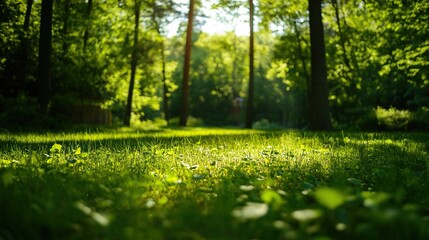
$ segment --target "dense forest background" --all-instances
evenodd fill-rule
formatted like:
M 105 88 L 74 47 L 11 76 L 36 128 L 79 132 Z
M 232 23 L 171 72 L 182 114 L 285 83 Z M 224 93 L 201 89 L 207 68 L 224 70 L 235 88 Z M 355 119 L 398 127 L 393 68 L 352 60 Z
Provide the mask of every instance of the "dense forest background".
M 70 124 L 128 124 L 139 124 L 146 122 L 177 125 L 183 108 L 183 74 L 186 67 L 185 48 L 187 31 L 191 30 L 190 44 L 189 81 L 188 125 L 212 125 L 245 126 L 246 111 L 251 111 L 253 127 L 277 127 L 306 128 L 310 126 L 311 111 L 310 102 L 316 91 L 311 91 L 312 80 L 312 68 L 309 7 L 307 0 L 254 0 L 190 1 L 150 0 L 0 0 L 0 128 L 61 128 Z M 429 2 L 425 0 L 328 0 L 319 2 L 323 18 L 329 109 L 321 109 L 328 112 L 333 126 L 338 129 L 397 130 L 427 130 L 429 124 Z M 253 50 L 249 45 L 249 35 L 240 35 L 233 31 L 215 34 L 206 32 L 203 25 L 208 17 L 205 11 L 206 7 L 218 9 L 225 24 L 234 24 L 253 8 L 255 22 Z M 176 31 L 172 32 L 169 23 L 182 21 Z M 253 80 L 253 97 L 249 93 L 249 75 Z M 245 108 L 252 97 L 252 109 Z M 193 28 L 189 28 L 189 21 L 193 22 Z M 195 7 L 190 11 L 189 3 Z

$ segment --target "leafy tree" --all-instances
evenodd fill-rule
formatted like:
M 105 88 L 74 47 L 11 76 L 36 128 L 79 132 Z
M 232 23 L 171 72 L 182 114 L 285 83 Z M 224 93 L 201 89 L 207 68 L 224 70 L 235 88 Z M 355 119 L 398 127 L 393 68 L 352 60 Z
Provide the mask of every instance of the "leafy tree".
M 232 100 L 245 95 L 247 78 L 248 78 L 248 65 L 240 64 L 248 61 L 248 41 L 247 37 L 241 36 L 236 36 L 234 32 L 229 32 L 224 35 L 209 35 L 204 33 L 200 33 L 194 45 L 192 60 L 192 67 L 194 70 L 191 78 L 196 79 L 191 86 L 190 100 L 190 112 L 194 116 L 203 118 L 206 123 L 213 124 L 238 124 L 240 116 L 231 117 Z M 216 109 L 216 114 L 212 114 L 214 109 Z
M 27 0 L 25 6 L 25 12 L 23 24 L 24 25 L 20 26 L 21 21 L 18 18 L 19 14 L 17 13 L 23 10 L 13 5 L 7 1 L 0 2 L 0 8 L 2 9 L 0 21 L 4 27 L 0 29 L 0 38 L 3 39 L 0 50 L 0 54 L 5 58 L 0 60 L 0 75 L 4 67 L 4 71 L 0 79 L 0 93 L 2 93 L 6 96 L 11 96 L 16 97 L 21 92 L 25 92 L 27 89 L 26 85 L 28 84 L 30 78 L 29 73 L 35 64 L 31 62 L 32 53 L 31 44 L 32 44 L 31 37 L 32 32 L 30 28 L 31 24 L 31 15 L 33 7 L 33 0 Z M 18 7 L 22 3 L 16 3 Z M 14 42 L 17 44 L 16 49 Z
M 135 78 L 138 59 L 137 57 L 138 45 L 139 40 L 138 39 L 140 16 L 140 12 L 141 0 L 134 0 L 134 7 L 135 21 L 133 48 L 131 59 L 131 71 L 129 87 L 128 94 L 127 102 L 124 119 L 124 125 L 126 126 L 130 126 L 131 113 L 132 107 L 132 100 L 134 88 Z
M 153 12 L 151 17 L 156 31 L 161 38 L 162 38 L 160 50 L 161 55 L 162 79 L 163 86 L 162 87 L 162 101 L 164 118 L 168 123 L 169 119 L 169 96 L 170 94 L 169 83 L 167 79 L 167 74 L 166 70 L 167 66 L 165 50 L 165 42 L 163 34 L 162 21 L 169 12 L 173 12 L 173 2 L 170 1 L 166 3 L 162 2 L 158 5 L 156 1 L 152 1 L 152 6 Z
M 268 27 L 273 23 L 276 27 L 277 33 L 276 42 L 273 48 L 272 56 L 275 61 L 269 70 L 269 79 L 276 79 L 280 83 L 279 87 L 283 93 L 280 98 L 283 105 L 284 106 L 280 108 L 283 116 L 282 124 L 289 127 L 302 127 L 308 125 L 308 111 L 311 81 L 309 72 L 310 62 L 310 42 L 308 16 L 308 1 L 297 0 L 291 1 L 262 0 L 260 6 L 261 17 L 263 26 Z
M 246 120 L 245 127 L 248 128 L 252 128 L 254 109 L 253 105 L 254 95 L 254 7 L 253 0 L 249 0 L 249 34 L 250 32 L 249 39 L 249 75 L 248 92 L 247 99 Z
M 280 1 L 276 0 L 254 0 L 259 26 L 254 35 L 254 49 L 250 51 L 250 39 L 245 36 L 238 36 L 232 32 L 211 35 L 203 32 L 206 16 L 198 6 L 193 9 L 192 53 L 189 57 L 189 80 L 187 88 L 183 83 L 185 70 L 184 47 L 187 27 L 186 16 L 187 7 L 170 0 L 140 0 L 139 27 L 136 33 L 134 0 L 58 0 L 52 2 L 50 48 L 46 36 L 47 28 L 40 29 L 41 22 L 45 24 L 46 5 L 50 1 L 16 0 L 2 0 L 0 4 L 0 118 L 4 123 L 7 116 L 20 115 L 12 107 L 14 102 L 23 107 L 21 112 L 38 113 L 36 101 L 43 102 L 51 117 L 68 116 L 76 106 L 92 105 L 111 109 L 119 124 L 127 109 L 130 121 L 151 119 L 164 116 L 166 120 L 184 113 L 181 108 L 181 95 L 174 92 L 178 85 L 183 90 L 188 88 L 188 115 L 201 118 L 208 124 L 236 124 L 246 119 L 246 114 L 233 117 L 233 98 L 241 97 L 253 99 L 252 122 L 264 119 L 290 127 L 310 127 L 314 129 L 325 129 L 330 115 L 335 127 L 377 126 L 376 113 L 384 111 L 405 111 L 410 118 L 424 119 L 429 101 L 428 43 L 429 33 L 428 17 L 429 5 L 425 0 L 348 1 L 338 0 L 311 2 L 323 15 L 322 31 L 317 33 L 325 38 L 315 43 L 324 43 L 326 54 L 311 51 L 314 45 L 314 26 L 309 16 L 309 1 L 303 0 Z M 240 17 L 250 17 L 249 6 L 251 1 L 235 0 L 222 0 L 213 5 L 221 12 L 220 17 L 226 24 L 234 25 Z M 166 27 L 171 19 L 183 19 L 175 36 L 166 33 Z M 325 55 L 325 63 L 316 64 L 310 58 Z M 130 66 L 130 58 L 138 58 L 134 71 Z M 251 95 L 248 84 L 253 77 L 254 87 Z M 130 93 L 130 81 L 134 74 L 134 87 Z M 46 58 L 46 47 L 51 49 L 50 57 Z M 318 81 L 326 74 L 326 81 Z M 410 125 L 421 126 L 410 120 Z M 40 76 L 42 72 L 51 79 Z M 138 33 L 137 44 L 133 39 Z M 39 59 L 46 59 L 38 64 Z
M 425 63 L 424 49 L 427 33 L 427 23 L 421 20 L 425 18 L 428 5 L 420 1 L 415 2 L 399 1 L 386 1 L 382 2 L 374 1 L 336 1 L 329 5 L 325 5 L 325 17 L 328 35 L 327 47 L 329 72 L 328 77 L 331 91 L 330 95 L 333 117 L 341 124 L 349 124 L 365 118 L 379 106 L 386 108 L 392 107 L 417 111 L 425 101 L 424 94 L 426 87 L 417 83 L 423 83 L 425 78 L 425 69 L 421 64 Z

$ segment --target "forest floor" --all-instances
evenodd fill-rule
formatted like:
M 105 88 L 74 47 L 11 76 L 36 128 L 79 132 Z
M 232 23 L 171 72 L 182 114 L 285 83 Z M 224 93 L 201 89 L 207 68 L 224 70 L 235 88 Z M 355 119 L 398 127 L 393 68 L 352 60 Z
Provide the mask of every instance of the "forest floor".
M 70 133 L 20 134 L 0 133 L 0 239 L 270 239 L 429 239 L 429 133 L 362 133 L 336 132 L 316 133 L 300 131 L 272 131 L 228 129 L 190 128 L 144 132 L 132 131 L 92 131 Z

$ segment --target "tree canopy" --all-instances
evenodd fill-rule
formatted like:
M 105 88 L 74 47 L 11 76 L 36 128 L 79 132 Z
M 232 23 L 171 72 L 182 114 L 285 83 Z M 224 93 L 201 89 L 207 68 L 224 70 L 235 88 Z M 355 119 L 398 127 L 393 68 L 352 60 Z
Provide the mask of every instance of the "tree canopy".
M 244 126 L 250 110 L 253 125 L 321 129 L 337 128 L 370 129 L 429 129 L 429 2 L 422 0 L 351 1 L 343 0 L 314 1 L 320 9 L 322 31 L 313 43 L 312 9 L 308 0 L 281 1 L 277 0 L 202 0 L 195 2 L 193 28 L 189 34 L 189 92 L 187 113 L 196 124 Z M 0 128 L 30 126 L 55 127 L 67 123 L 137 123 L 143 121 L 162 119 L 176 125 L 183 110 L 181 95 L 183 86 L 185 45 L 189 8 L 189 1 L 153 0 L 2 0 L 0 6 Z M 249 48 L 250 37 L 233 31 L 211 31 L 209 23 L 214 19 L 227 26 L 235 25 L 239 21 L 249 21 L 254 13 L 254 49 Z M 318 87 L 318 78 L 326 74 L 326 86 Z M 313 51 L 314 43 L 319 43 L 326 51 Z M 249 79 L 253 79 L 253 96 L 248 92 Z M 315 62 L 313 57 L 325 57 L 324 62 Z M 103 121 L 98 120 L 100 114 L 109 114 Z M 254 3 L 254 11 L 250 12 L 249 3 Z M 215 9 L 219 16 L 210 13 Z M 253 106 L 247 108 L 250 99 Z M 318 72 L 317 67 L 326 68 Z

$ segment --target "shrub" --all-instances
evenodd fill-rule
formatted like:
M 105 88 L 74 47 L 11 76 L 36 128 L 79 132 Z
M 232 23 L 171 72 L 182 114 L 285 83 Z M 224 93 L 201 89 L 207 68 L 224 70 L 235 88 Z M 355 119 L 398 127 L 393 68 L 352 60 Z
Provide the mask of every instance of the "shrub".
M 375 111 L 375 115 L 377 119 L 379 128 L 385 130 L 407 130 L 408 126 L 412 119 L 413 115 L 410 111 L 406 110 L 399 110 L 395 108 L 392 107 L 388 109 L 385 109 L 381 107 L 376 107 L 378 108 L 373 111 Z
M 167 122 L 164 119 L 160 118 L 156 118 L 152 120 L 148 119 L 148 120 L 141 121 L 137 120 L 134 118 L 131 119 L 135 121 L 133 121 L 132 120 L 131 125 L 135 128 L 143 130 L 157 130 L 160 128 L 167 126 Z
M 50 128 L 55 126 L 55 120 L 41 112 L 38 106 L 36 99 L 28 97 L 24 95 L 21 95 L 14 99 L 6 98 L 0 98 L 0 128 L 6 128 L 10 130 L 31 130 L 43 128 Z
M 270 123 L 268 119 L 262 119 L 258 121 L 257 120 L 254 124 L 253 122 L 252 128 L 257 129 L 262 129 L 266 130 L 271 129 L 281 129 L 282 127 L 282 126 L 276 123 Z
M 187 126 L 190 127 L 199 127 L 204 126 L 204 123 L 202 119 L 193 117 L 194 116 L 189 116 L 187 120 Z M 179 117 L 175 117 L 170 119 L 168 125 L 171 126 L 179 126 L 179 121 L 180 123 Z

